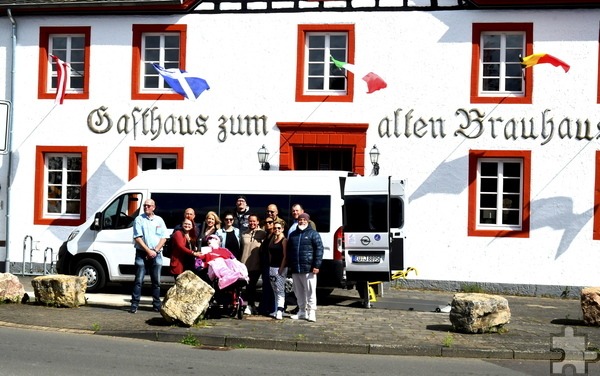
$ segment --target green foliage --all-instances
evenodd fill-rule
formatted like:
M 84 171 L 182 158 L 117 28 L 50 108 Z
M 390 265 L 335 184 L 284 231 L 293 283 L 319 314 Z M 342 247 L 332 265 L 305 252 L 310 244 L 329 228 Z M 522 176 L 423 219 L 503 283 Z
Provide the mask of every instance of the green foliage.
M 92 330 L 96 332 L 100 331 L 101 329 L 101 327 L 99 323 L 93 323 L 92 326 Z
M 461 284 L 460 291 L 466 293 L 484 293 L 485 291 L 479 284 L 473 283 L 474 284 L 464 283 L 466 284 Z
M 450 348 L 454 343 L 454 338 L 452 333 L 448 332 L 446 336 L 444 338 L 442 342 L 442 345 L 445 347 Z
M 187 334 L 181 341 L 182 344 L 193 346 L 195 347 L 200 345 L 200 343 L 197 338 L 193 335 L 191 334 Z

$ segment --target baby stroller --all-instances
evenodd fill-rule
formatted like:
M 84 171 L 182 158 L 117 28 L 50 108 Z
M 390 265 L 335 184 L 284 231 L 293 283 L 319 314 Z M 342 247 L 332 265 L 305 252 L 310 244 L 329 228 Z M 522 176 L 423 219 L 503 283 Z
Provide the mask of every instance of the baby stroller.
M 243 288 L 247 285 L 248 281 L 246 266 L 234 258 L 229 259 L 219 258 L 209 262 L 208 271 L 208 276 L 215 291 L 208 308 L 205 317 L 208 318 L 219 318 L 224 316 L 242 318 L 247 305 L 241 297 Z
M 242 298 L 241 295 L 243 289 L 247 284 L 247 280 L 242 278 L 241 278 L 225 288 L 219 288 L 218 279 L 212 280 L 212 287 L 216 290 L 209 304 L 205 317 L 208 319 L 227 317 L 242 319 L 244 311 L 247 305 Z

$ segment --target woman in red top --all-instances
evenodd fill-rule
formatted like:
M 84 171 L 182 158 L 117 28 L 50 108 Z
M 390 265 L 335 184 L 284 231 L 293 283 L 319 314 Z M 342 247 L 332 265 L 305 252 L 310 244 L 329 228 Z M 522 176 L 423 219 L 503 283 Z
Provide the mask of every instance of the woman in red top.
M 186 218 L 182 223 L 182 228 L 179 230 L 175 230 L 172 236 L 172 246 L 173 248 L 170 260 L 170 271 L 175 278 L 187 270 L 193 270 L 194 268 L 195 257 L 200 256 L 200 252 L 196 252 L 196 242 L 195 235 L 193 230 L 194 226 L 193 222 Z

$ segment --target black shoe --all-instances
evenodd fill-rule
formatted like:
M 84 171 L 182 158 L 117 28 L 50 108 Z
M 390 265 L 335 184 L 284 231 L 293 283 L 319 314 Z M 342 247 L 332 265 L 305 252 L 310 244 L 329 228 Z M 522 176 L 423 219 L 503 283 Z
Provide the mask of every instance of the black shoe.
M 132 314 L 135 314 L 137 311 L 137 307 L 131 307 L 128 312 Z
M 160 312 L 160 307 L 153 307 L 153 311 L 156 312 Z

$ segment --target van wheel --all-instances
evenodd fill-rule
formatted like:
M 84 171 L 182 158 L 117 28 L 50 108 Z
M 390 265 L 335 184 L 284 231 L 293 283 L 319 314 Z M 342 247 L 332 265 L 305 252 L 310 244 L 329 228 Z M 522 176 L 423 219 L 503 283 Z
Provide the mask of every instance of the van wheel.
M 106 281 L 105 272 L 101 264 L 97 261 L 93 259 L 84 259 L 77 263 L 75 272 L 79 276 L 83 276 L 87 277 L 87 292 L 97 292 L 105 286 Z

